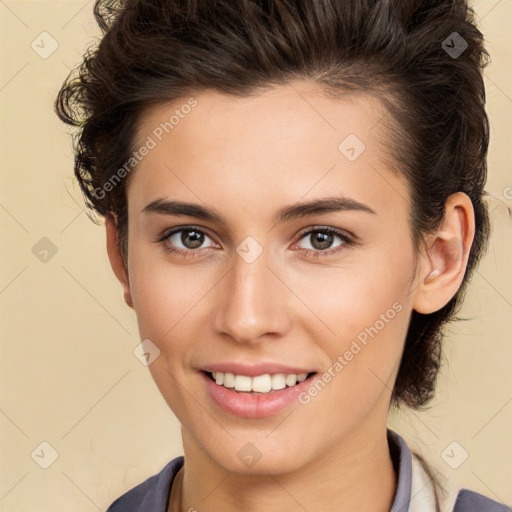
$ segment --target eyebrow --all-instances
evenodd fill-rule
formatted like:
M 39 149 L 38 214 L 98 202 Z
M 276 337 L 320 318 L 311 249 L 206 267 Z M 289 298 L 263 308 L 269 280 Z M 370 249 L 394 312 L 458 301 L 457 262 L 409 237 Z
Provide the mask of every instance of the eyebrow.
M 377 213 L 370 207 L 353 199 L 345 197 L 329 197 L 321 199 L 289 205 L 280 210 L 273 218 L 274 222 L 278 224 L 303 217 L 341 211 L 360 211 L 376 215 Z M 225 220 L 213 209 L 202 205 L 173 200 L 167 200 L 163 198 L 159 198 L 149 203 L 143 208 L 142 213 L 154 213 L 171 216 L 189 216 L 220 223 L 226 224 Z

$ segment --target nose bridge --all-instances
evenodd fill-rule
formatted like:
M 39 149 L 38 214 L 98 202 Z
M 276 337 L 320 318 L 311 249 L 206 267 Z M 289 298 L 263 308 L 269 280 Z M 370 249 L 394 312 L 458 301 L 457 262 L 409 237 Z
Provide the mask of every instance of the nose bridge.
M 271 254 L 253 240 L 247 239 L 237 247 L 237 252 L 233 258 L 232 269 L 226 277 L 225 284 L 221 291 L 223 297 L 218 303 L 215 319 L 215 326 L 218 332 L 228 334 L 237 341 L 243 343 L 253 343 L 259 340 L 266 334 L 281 334 L 287 329 L 289 320 L 287 316 L 285 304 L 286 299 L 283 295 L 284 286 L 269 267 L 273 267 Z

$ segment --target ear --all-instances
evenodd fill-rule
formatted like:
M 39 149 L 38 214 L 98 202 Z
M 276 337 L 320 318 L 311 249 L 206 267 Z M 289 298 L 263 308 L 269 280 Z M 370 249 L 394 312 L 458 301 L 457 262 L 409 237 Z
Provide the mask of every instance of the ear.
M 116 223 L 111 215 L 105 215 L 106 239 L 107 251 L 111 266 L 113 271 L 123 288 L 125 302 L 129 307 L 133 308 L 133 302 L 129 282 L 129 275 L 120 251 L 118 243 L 118 232 Z
M 470 198 L 464 192 L 457 192 L 448 198 L 445 205 L 445 217 L 438 231 L 434 234 L 429 236 L 427 242 L 428 253 L 422 256 L 419 275 L 421 280 L 416 283 L 415 295 L 413 302 L 413 309 L 422 314 L 428 314 L 437 311 L 447 304 L 452 297 L 456 294 L 463 280 L 475 231 L 474 209 Z

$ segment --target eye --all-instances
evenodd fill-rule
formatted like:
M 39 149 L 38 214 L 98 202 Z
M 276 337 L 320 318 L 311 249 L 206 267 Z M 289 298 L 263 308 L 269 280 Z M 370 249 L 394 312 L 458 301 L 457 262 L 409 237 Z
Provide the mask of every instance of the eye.
M 156 241 L 163 244 L 165 250 L 170 253 L 177 253 L 186 256 L 194 256 L 200 252 L 196 249 L 201 249 L 206 237 L 211 240 L 211 239 L 204 231 L 194 226 L 184 226 L 166 233 Z
M 310 247 L 306 247 L 307 254 L 313 253 L 314 258 L 329 256 L 344 250 L 353 245 L 353 240 L 343 232 L 334 228 L 326 227 L 317 227 L 307 231 L 302 235 L 301 240 L 310 240 Z M 331 247 L 335 238 L 341 239 L 341 243 L 331 249 Z

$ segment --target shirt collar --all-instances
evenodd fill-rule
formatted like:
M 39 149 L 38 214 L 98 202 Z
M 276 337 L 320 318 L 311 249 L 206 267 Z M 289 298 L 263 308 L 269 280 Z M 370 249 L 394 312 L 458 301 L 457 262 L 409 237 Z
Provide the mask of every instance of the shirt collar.
M 408 512 L 410 503 L 412 483 L 412 455 L 404 439 L 399 434 L 389 429 L 387 431 L 387 438 L 391 456 L 397 476 L 398 482 L 394 500 L 391 508 L 391 512 Z

